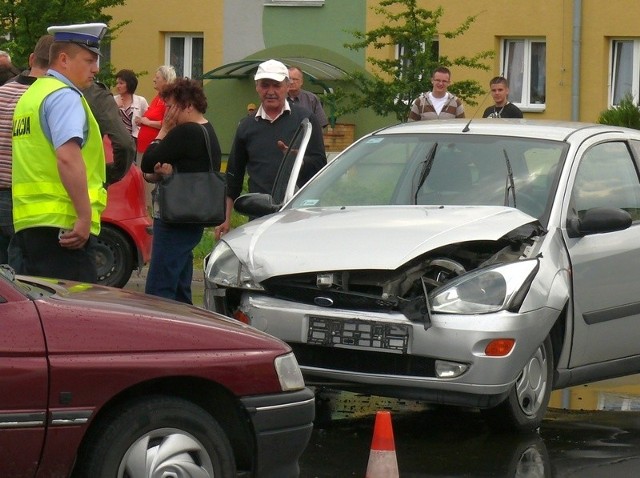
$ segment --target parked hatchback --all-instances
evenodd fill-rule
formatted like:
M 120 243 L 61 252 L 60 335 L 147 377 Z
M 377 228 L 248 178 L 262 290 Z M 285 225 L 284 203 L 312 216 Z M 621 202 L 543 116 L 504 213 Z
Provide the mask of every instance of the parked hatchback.
M 314 395 L 305 385 L 294 355 L 286 344 L 239 322 L 193 307 L 120 289 L 78 283 L 13 276 L 7 266 L 0 267 L 0 460 L 3 477 L 140 478 L 162 477 L 298 477 L 298 460 L 310 437 L 314 415 Z
M 640 132 L 612 126 L 520 120 L 420 121 L 387 128 L 364 137 L 336 158 L 278 211 L 230 232 L 215 246 L 207 266 L 205 304 L 212 309 L 233 316 L 286 341 L 294 350 L 307 382 L 342 389 L 481 409 L 494 426 L 521 429 L 536 429 L 545 414 L 551 390 L 640 371 L 640 273 L 640 182 L 638 178 Z M 279 210 L 279 201 L 265 195 L 249 195 L 236 200 L 236 208 L 254 216 Z
M 152 222 L 145 204 L 145 185 L 141 170 L 136 165 L 132 165 L 122 179 L 110 185 L 107 190 L 107 205 L 101 216 L 101 231 L 94 251 L 98 275 L 98 284 L 116 287 L 124 287 L 135 269 L 139 270 L 150 260 L 152 240 Z M 104 142 L 107 162 L 111 162 L 113 156 L 111 144 L 109 138 L 105 135 Z

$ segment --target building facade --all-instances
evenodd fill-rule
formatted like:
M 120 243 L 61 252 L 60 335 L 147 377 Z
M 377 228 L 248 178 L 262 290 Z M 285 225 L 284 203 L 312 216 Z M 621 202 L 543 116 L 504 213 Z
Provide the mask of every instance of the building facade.
M 250 72 L 237 75 L 225 65 L 237 65 L 242 61 L 276 58 L 300 61 L 310 58 L 346 71 L 357 68 L 368 69 L 367 56 L 391 58 L 398 53 L 396 48 L 361 51 L 348 50 L 344 45 L 354 41 L 352 30 L 364 31 L 380 26 L 384 19 L 373 10 L 379 0 L 165 0 L 127 0 L 126 5 L 110 9 L 114 22 L 129 21 L 112 43 L 111 58 L 116 69 L 128 68 L 149 73 L 140 78 L 139 92 L 149 99 L 154 95 L 151 79 L 157 66 L 172 62 L 180 75 L 196 77 L 213 71 L 204 84 L 210 103 L 209 116 L 219 132 L 223 149 L 227 152 L 237 122 L 245 114 L 246 104 L 257 100 Z M 640 93 L 640 28 L 634 15 L 638 0 L 545 0 L 531 1 L 495 0 L 489 3 L 478 0 L 421 0 L 419 6 L 432 11 L 442 5 L 444 9 L 438 41 L 439 53 L 451 58 L 491 49 L 496 55 L 488 63 L 489 71 L 453 67 L 453 80 L 474 79 L 487 88 L 490 77 L 501 75 L 509 77 L 511 91 L 510 100 L 520 106 L 527 118 L 596 121 L 600 113 L 629 93 L 637 100 Z M 368 111 L 335 119 L 341 123 L 354 123 L 357 138 L 379 126 L 395 122 L 395 118 L 377 118 Z M 334 78 L 316 70 L 307 72 L 305 87 L 321 95 L 332 86 Z M 467 32 L 451 41 L 443 33 L 454 30 L 471 14 L 477 17 Z M 467 117 L 478 116 L 492 102 L 489 95 L 476 98 L 479 105 L 466 107 Z

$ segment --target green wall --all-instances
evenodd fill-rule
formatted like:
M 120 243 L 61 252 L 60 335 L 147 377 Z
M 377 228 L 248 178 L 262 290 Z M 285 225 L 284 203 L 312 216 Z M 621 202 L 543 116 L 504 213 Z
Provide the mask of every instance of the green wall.
M 366 18 L 366 0 L 326 0 L 323 7 L 265 7 L 263 17 L 263 34 L 266 48 L 289 44 L 310 45 L 324 48 L 336 52 L 364 68 L 365 58 L 363 51 L 354 51 L 344 48 L 344 44 L 353 42 L 353 36 L 348 32 L 355 30 L 364 31 Z
M 365 68 L 366 60 L 363 51 L 354 51 L 344 48 L 344 44 L 354 41 L 349 31 L 355 30 L 365 31 L 366 0 L 326 0 L 323 7 L 264 7 L 262 26 L 265 50 L 249 55 L 249 58 L 264 58 L 304 57 L 315 58 L 335 65 L 346 71 Z M 246 113 L 246 106 L 248 102 L 259 103 L 253 78 L 227 79 L 205 80 L 204 88 L 209 102 L 207 117 L 213 124 L 220 141 L 223 155 L 228 155 L 238 122 Z M 385 125 L 395 123 L 395 118 L 381 118 L 369 111 L 361 111 L 354 115 L 346 115 L 337 119 L 341 123 L 352 123 L 356 125 L 356 138 Z M 324 89 L 305 78 L 304 88 L 321 95 Z M 225 25 L 225 36 L 233 35 L 233 25 Z M 236 41 L 243 41 L 239 36 Z

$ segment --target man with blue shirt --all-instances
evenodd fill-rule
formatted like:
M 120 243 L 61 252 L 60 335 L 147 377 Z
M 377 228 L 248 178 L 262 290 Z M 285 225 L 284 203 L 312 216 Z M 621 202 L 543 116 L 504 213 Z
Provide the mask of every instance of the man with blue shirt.
M 106 30 L 106 25 L 98 23 L 50 27 L 47 31 L 55 37 L 50 52 L 50 69 L 23 94 L 16 106 L 13 121 L 13 160 L 12 189 L 15 238 L 23 254 L 25 274 L 91 282 L 97 282 L 96 266 L 88 245 L 100 233 L 100 216 L 106 204 L 105 173 L 105 158 L 99 127 L 81 91 L 91 85 L 98 70 L 99 43 Z

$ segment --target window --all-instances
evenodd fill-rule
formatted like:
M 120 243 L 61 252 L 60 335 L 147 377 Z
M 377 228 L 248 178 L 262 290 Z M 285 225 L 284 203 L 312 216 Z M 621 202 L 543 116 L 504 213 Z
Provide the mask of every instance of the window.
M 543 111 L 546 100 L 546 41 L 539 39 L 504 39 L 503 44 L 503 68 L 504 76 L 508 79 L 510 92 L 509 97 L 510 101 L 517 104 L 526 111 Z
M 578 215 L 582 217 L 587 210 L 598 207 L 611 207 L 623 209 L 630 213 L 634 221 L 640 220 L 640 185 L 634 163 L 626 144 L 622 142 L 612 142 L 595 145 L 585 153 L 578 169 L 572 193 L 572 203 Z
M 611 87 L 609 105 L 618 105 L 623 98 L 628 94 L 632 95 L 636 103 L 640 94 L 640 40 L 612 40 L 611 67 L 611 72 L 610 83 Z
M 408 45 L 404 44 L 397 44 L 395 50 L 395 56 L 396 60 L 402 59 L 401 72 L 400 78 L 403 72 L 407 71 L 411 64 L 412 55 L 407 53 Z M 439 59 L 439 41 L 437 38 L 433 38 L 430 43 L 430 55 L 431 59 L 435 62 Z M 421 51 L 425 52 L 424 51 L 426 47 L 424 42 L 421 42 L 420 45 Z M 425 72 L 429 79 L 432 72 Z
M 264 6 L 290 6 L 319 7 L 324 6 L 325 0 L 264 0 Z
M 165 63 L 174 66 L 176 71 L 177 77 L 187 77 L 195 79 L 200 79 L 203 74 L 203 51 L 204 39 L 201 35 L 170 34 L 166 36 L 165 55 Z

